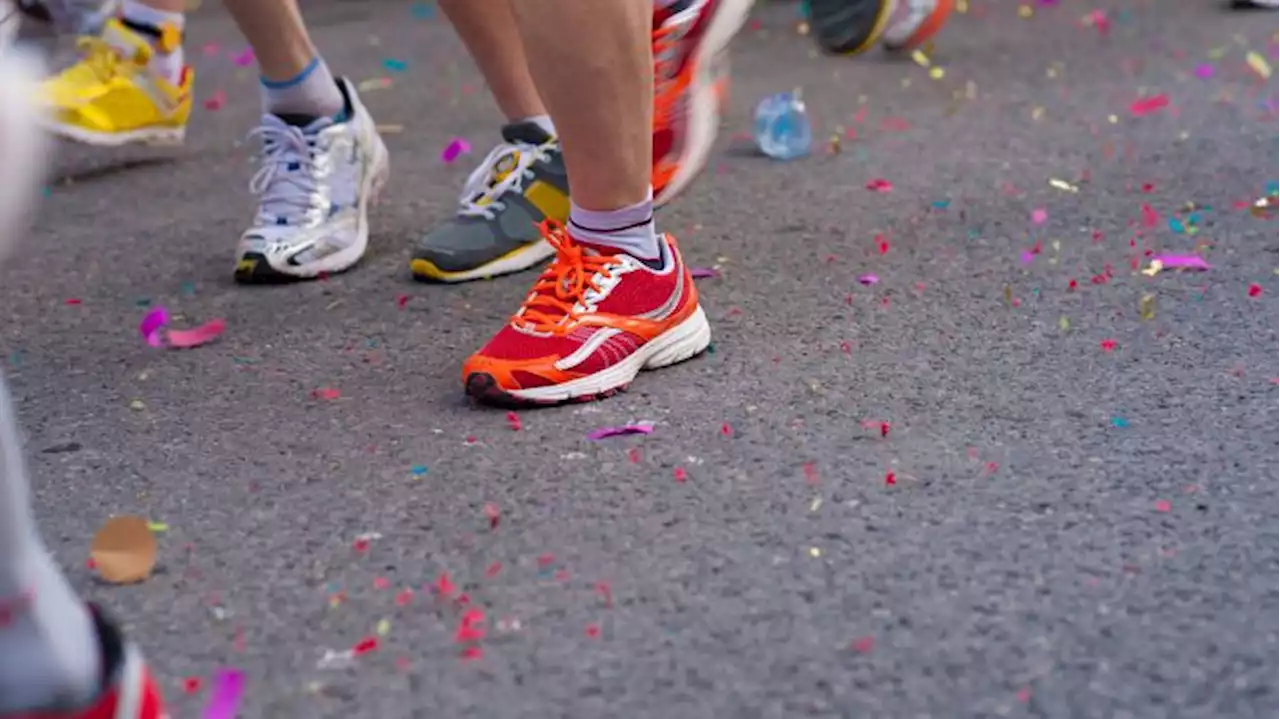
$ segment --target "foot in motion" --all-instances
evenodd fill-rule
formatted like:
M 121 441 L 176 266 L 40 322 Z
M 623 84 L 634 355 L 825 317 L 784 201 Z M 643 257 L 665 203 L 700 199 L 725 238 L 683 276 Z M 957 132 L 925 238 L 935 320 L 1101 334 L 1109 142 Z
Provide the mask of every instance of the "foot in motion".
M 535 122 L 510 123 L 502 129 L 503 141 L 492 150 L 471 175 L 465 184 L 456 216 L 427 233 L 416 245 L 411 263 L 412 274 L 421 281 L 460 282 L 486 278 L 527 269 L 548 259 L 555 251 L 542 237 L 537 225 L 547 220 L 565 222 L 569 214 L 568 182 L 558 140 Z
M 641 370 L 663 368 L 700 354 L 710 344 L 710 328 L 699 304 L 697 290 L 673 238 L 660 236 L 660 257 L 651 261 L 578 241 L 563 227 L 548 222 L 543 228 L 547 242 L 556 250 L 555 259 L 539 278 L 516 314 L 487 345 L 466 361 L 462 374 L 467 393 L 478 400 L 498 404 L 550 404 L 608 396 L 626 387 Z
M 907 0 L 808 0 L 810 28 L 815 41 L 825 50 L 832 53 L 849 54 L 858 54 L 868 49 L 880 38 L 897 6 Z
M 50 110 L 44 122 L 47 130 L 62 138 L 99 146 L 119 146 L 133 143 L 176 144 L 183 141 L 192 103 L 193 71 L 183 64 L 181 54 L 181 31 L 175 23 L 155 26 L 122 18 L 108 20 L 99 35 L 79 37 L 81 56 L 78 62 L 43 83 L 41 97 Z
M 676 0 L 657 6 L 654 15 L 652 37 L 654 64 L 653 170 L 654 202 L 659 205 L 667 203 L 685 189 L 705 166 L 718 130 L 721 102 L 727 87 L 727 64 L 722 58 L 728 44 L 747 19 L 753 0 Z
M 336 116 L 317 117 L 284 113 L 263 115 L 261 125 L 250 134 L 262 140 L 259 168 L 249 187 L 260 199 L 252 226 L 240 237 L 236 256 L 235 278 L 242 282 L 275 282 L 306 279 L 345 270 L 357 263 L 367 249 L 369 230 L 368 211 L 389 175 L 389 153 L 350 81 L 337 79 L 344 107 Z
M 1280 0 L 1233 0 L 1232 7 L 1236 9 L 1276 9 L 1280 8 Z
M 953 0 L 896 0 L 897 6 L 893 12 L 883 34 L 883 41 L 886 48 L 892 51 L 911 50 L 921 47 L 932 39 L 944 26 L 953 8 Z

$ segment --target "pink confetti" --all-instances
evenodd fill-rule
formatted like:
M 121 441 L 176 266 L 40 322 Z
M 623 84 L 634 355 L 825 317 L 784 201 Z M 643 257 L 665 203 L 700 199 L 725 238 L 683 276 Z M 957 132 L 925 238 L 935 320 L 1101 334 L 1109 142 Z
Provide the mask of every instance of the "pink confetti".
M 711 278 L 716 278 L 720 277 L 720 272 L 712 268 L 698 267 L 691 267 L 690 270 L 691 275 L 694 279 Z
M 468 141 L 459 137 L 454 137 L 441 152 L 441 160 L 446 164 L 451 164 L 461 156 L 471 152 L 471 147 Z
M 341 391 L 334 388 L 320 388 L 312 391 L 311 393 L 314 398 L 326 400 L 334 400 L 341 397 Z
M 1162 499 L 1155 502 L 1155 508 L 1157 512 L 1165 513 L 1170 512 L 1172 507 L 1170 501 Z
M 212 111 L 216 111 L 222 108 L 226 102 L 226 93 L 222 90 L 216 90 L 214 94 L 204 101 L 203 105 L 205 109 Z
M 1261 285 L 1257 283 L 1251 283 L 1247 291 L 1249 297 L 1255 298 L 1259 296 L 1263 293 L 1263 289 Z
M 1206 271 L 1212 268 L 1203 258 L 1198 255 L 1159 255 L 1152 259 L 1161 263 L 1162 268 L 1169 269 L 1182 269 Z
M 1031 219 L 1034 224 L 1039 225 L 1044 223 L 1047 219 L 1048 215 L 1046 210 L 1042 208 L 1035 208 L 1031 214 Z
M 595 441 L 618 436 L 637 434 L 642 434 L 646 435 L 651 434 L 654 430 L 654 426 L 649 423 L 641 423 L 637 424 L 630 424 L 613 427 L 606 427 L 595 430 L 587 434 L 588 439 Z
M 193 329 L 185 330 L 169 330 L 167 334 L 168 343 L 171 348 L 180 349 L 194 348 L 214 341 L 225 332 L 226 325 L 223 319 L 214 319 Z
M 1204 64 L 1198 65 L 1195 71 L 1195 75 L 1199 78 L 1204 79 L 1208 79 L 1213 77 L 1216 72 L 1212 64 Z
M 256 55 L 251 47 L 231 56 L 232 61 L 236 66 L 245 67 L 252 65 L 256 62 Z
M 874 274 L 863 274 L 857 278 L 857 281 L 864 286 L 868 286 L 876 284 L 879 282 L 878 276 Z
M 239 705 L 244 689 L 246 680 L 242 671 L 231 669 L 226 669 L 219 672 L 215 680 L 215 686 L 208 703 L 203 712 L 203 719 L 233 719 L 237 716 Z
M 169 314 L 163 306 L 158 306 L 147 313 L 140 322 L 139 331 L 146 343 L 153 348 L 162 346 L 161 330 L 170 322 Z
M 1168 106 L 1169 102 L 1169 98 L 1165 93 L 1147 98 L 1141 98 L 1133 102 L 1130 107 L 1131 114 L 1135 116 L 1142 116 L 1154 113 Z
M 866 189 L 877 192 L 886 193 L 893 190 L 893 186 L 891 182 L 882 178 L 876 178 L 867 182 Z

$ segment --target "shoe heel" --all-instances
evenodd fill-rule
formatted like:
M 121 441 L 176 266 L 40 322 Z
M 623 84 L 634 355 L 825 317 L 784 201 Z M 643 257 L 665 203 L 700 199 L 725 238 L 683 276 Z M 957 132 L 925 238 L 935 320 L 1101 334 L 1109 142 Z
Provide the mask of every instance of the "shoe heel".
M 641 369 L 646 370 L 659 369 L 685 361 L 703 352 L 709 347 L 711 339 L 711 331 L 703 309 L 699 306 L 692 315 L 654 340 L 655 350 L 646 360 Z

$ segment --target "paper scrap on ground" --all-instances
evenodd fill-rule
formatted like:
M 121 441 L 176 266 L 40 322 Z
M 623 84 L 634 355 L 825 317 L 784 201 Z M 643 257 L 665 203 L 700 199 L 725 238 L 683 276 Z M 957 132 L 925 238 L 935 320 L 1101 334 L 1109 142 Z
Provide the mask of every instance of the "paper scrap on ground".
M 695 279 L 720 277 L 720 273 L 716 269 L 701 267 L 691 267 L 690 270 L 691 276 Z
M 202 715 L 203 719 L 233 719 L 237 716 L 239 705 L 245 687 L 245 676 L 242 671 L 231 669 L 226 669 L 219 672 L 215 680 L 215 686 Z
M 192 348 L 206 344 L 218 338 L 225 332 L 226 324 L 223 319 L 215 319 L 192 329 L 164 331 L 171 319 L 166 307 L 158 306 L 151 310 L 144 316 L 139 325 L 139 332 L 148 345 L 154 347 L 168 346 L 177 349 Z
M 588 434 L 588 438 L 595 441 L 612 437 L 636 434 L 643 434 L 647 435 L 653 433 L 654 427 L 652 423 L 638 423 L 612 427 L 606 427 L 595 430 Z
M 1163 269 L 1175 269 L 1208 270 L 1212 268 L 1203 258 L 1198 255 L 1159 255 L 1153 260 L 1160 262 Z
M 145 518 L 131 515 L 110 518 L 96 534 L 91 545 L 91 557 L 100 576 L 106 581 L 117 584 L 135 583 L 148 579 L 156 561 L 157 550 L 155 538 Z

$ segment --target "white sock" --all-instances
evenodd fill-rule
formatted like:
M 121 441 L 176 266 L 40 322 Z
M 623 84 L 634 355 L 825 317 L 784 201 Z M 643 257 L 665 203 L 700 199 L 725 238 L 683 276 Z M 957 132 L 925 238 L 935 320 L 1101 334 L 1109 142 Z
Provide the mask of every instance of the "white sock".
M 610 211 L 585 210 L 571 200 L 569 223 L 570 234 L 576 239 L 595 245 L 610 247 L 643 260 L 657 260 L 662 256 L 653 216 L 653 196 L 651 187 L 647 199 L 634 205 Z
M 11 404 L 3 382 L 0 378 L 0 715 L 43 709 L 53 705 L 82 704 L 92 700 L 98 689 L 101 658 L 92 618 L 52 560 L 37 533 L 31 511 L 27 478 Z
M 345 100 L 326 64 L 320 57 L 314 59 L 295 77 L 281 81 L 272 81 L 260 77 L 265 112 L 277 115 L 302 115 L 312 117 L 332 117 L 341 114 L 345 107 Z
M 170 25 L 181 32 L 185 26 L 185 14 L 180 12 L 170 12 L 154 9 L 137 0 L 123 0 L 121 8 L 121 17 L 127 24 L 132 23 L 159 31 L 164 25 Z M 149 67 L 175 85 L 180 82 L 185 62 L 184 53 L 181 46 L 169 53 L 162 53 L 158 47 L 159 38 L 146 33 L 146 37 L 155 51 L 149 63 Z
M 535 124 L 546 133 L 554 138 L 557 135 L 555 126 L 550 116 L 546 114 L 538 115 L 521 118 L 515 121 L 515 123 L 531 123 Z

